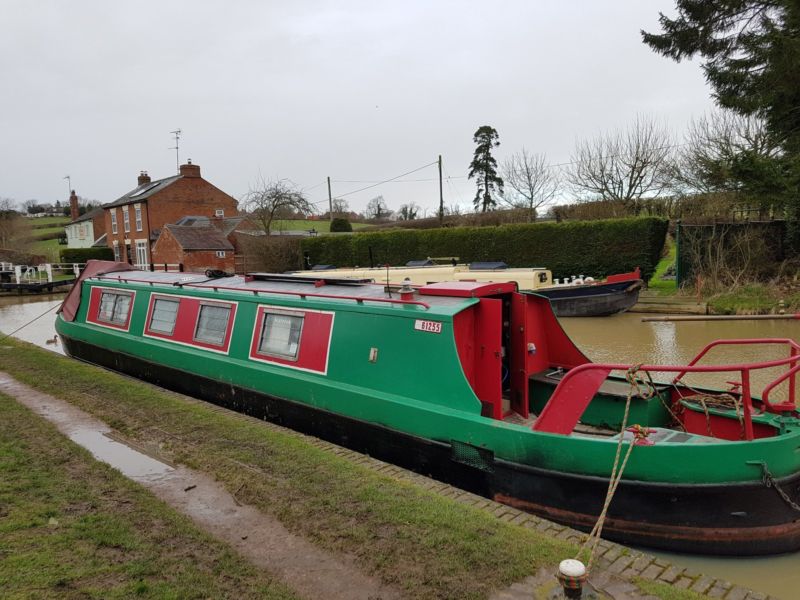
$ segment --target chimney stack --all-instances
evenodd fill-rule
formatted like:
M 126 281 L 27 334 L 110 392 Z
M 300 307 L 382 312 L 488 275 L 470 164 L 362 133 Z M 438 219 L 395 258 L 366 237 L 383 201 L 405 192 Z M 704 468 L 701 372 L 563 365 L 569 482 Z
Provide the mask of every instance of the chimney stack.
M 192 164 L 191 159 L 188 159 L 187 164 L 181 165 L 180 168 L 180 175 L 184 177 L 193 177 L 200 178 L 200 166 Z
M 137 185 L 140 186 L 151 182 L 151 178 L 150 177 L 146 171 L 140 171 L 140 173 L 137 180 Z
M 79 211 L 78 198 L 74 190 L 72 190 L 69 199 L 71 220 L 74 221 L 80 216 Z

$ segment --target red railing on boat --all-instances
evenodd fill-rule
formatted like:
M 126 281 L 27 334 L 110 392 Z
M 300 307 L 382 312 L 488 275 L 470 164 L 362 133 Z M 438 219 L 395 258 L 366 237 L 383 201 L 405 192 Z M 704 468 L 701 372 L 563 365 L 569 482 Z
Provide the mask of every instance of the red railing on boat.
M 753 428 L 752 417 L 753 409 L 750 376 L 751 372 L 763 369 L 791 365 L 787 371 L 765 386 L 761 397 L 765 410 L 776 413 L 795 410 L 795 375 L 800 369 L 800 346 L 791 339 L 733 339 L 729 340 L 718 340 L 707 345 L 689 364 L 684 366 L 646 365 L 639 366 L 607 363 L 586 363 L 570 369 L 561 380 L 533 426 L 533 430 L 567 435 L 573 431 L 583 413 L 608 376 L 613 371 L 626 371 L 633 370 L 650 373 L 667 372 L 679 373 L 671 383 L 676 384 L 686 373 L 739 372 L 743 413 L 745 439 L 753 440 Z M 786 358 L 767 361 L 720 365 L 699 365 L 695 364 L 712 348 L 721 345 L 743 345 L 747 344 L 781 344 L 790 346 L 790 355 Z M 777 385 L 789 379 L 789 398 L 787 402 L 769 404 L 769 394 Z
M 299 296 L 302 300 L 307 297 L 348 300 L 353 300 L 360 304 L 367 302 L 386 303 L 404 305 L 420 306 L 426 310 L 431 307 L 428 303 L 421 301 L 386 298 L 379 298 L 313 293 L 296 291 L 263 289 L 248 289 L 230 286 L 205 285 L 209 282 L 202 282 L 203 284 L 187 282 L 177 282 L 176 287 L 196 287 L 202 289 L 222 290 L 249 293 L 256 295 L 260 293 Z M 165 284 L 165 282 L 124 277 L 99 276 L 98 279 L 139 283 L 145 283 L 151 285 Z

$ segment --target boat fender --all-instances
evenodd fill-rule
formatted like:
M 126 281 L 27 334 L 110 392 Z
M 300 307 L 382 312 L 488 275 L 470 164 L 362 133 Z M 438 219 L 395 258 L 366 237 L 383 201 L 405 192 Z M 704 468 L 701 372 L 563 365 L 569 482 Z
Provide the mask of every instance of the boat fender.
M 529 355 L 535 355 L 537 350 L 535 344 L 531 342 L 530 341 L 527 345 L 527 351 Z
M 591 283 L 595 282 L 595 279 L 593 277 L 589 276 L 584 279 L 584 283 Z

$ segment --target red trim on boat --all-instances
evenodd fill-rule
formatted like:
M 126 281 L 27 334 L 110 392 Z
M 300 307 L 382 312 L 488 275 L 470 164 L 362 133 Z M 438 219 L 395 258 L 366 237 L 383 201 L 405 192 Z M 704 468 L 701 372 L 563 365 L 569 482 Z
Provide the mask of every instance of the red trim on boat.
M 86 320 L 90 323 L 100 326 L 127 332 L 130 326 L 131 316 L 134 305 L 136 293 L 134 290 L 124 290 L 117 288 L 106 288 L 98 286 L 92 286 Z M 119 295 L 126 295 L 130 297 L 130 302 L 125 323 L 116 323 L 100 319 L 99 315 L 102 293 L 113 293 Z
M 180 344 L 227 354 L 229 350 L 237 308 L 237 303 L 224 301 L 208 300 L 195 297 L 153 293 L 150 297 L 144 331 L 145 336 L 164 340 Z M 219 345 L 195 339 L 200 309 L 202 305 L 229 307 L 230 311 L 223 343 Z M 151 330 L 150 327 L 156 299 L 179 300 L 179 305 L 175 324 L 171 334 Z
M 428 284 L 420 287 L 418 291 L 421 295 L 440 296 L 463 297 L 482 297 L 517 292 L 517 284 L 514 282 L 485 282 L 463 281 L 448 281 Z
M 269 363 L 300 370 L 318 373 L 325 375 L 327 371 L 329 352 L 335 313 L 326 311 L 288 309 L 284 307 L 279 307 L 260 305 L 257 312 L 250 348 L 249 357 L 253 360 Z M 294 316 L 303 316 L 303 322 L 299 340 L 297 357 L 293 359 L 276 356 L 263 353 L 258 350 L 265 319 L 267 314 L 272 314 Z

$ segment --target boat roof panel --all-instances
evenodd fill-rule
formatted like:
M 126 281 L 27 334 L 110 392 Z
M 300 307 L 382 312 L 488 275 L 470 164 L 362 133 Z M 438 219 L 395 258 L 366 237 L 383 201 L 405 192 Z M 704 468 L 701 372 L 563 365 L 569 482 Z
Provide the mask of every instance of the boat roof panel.
M 481 297 L 499 294 L 517 292 L 517 284 L 514 282 L 488 282 L 466 281 L 462 280 L 460 281 L 450 281 L 428 284 L 419 288 L 420 295 L 429 296 Z
M 367 302 L 371 299 L 386 307 L 409 308 L 408 304 L 401 301 L 399 293 L 393 292 L 391 296 L 393 303 L 383 302 L 390 298 L 382 283 L 347 283 L 347 285 L 338 285 L 334 283 L 319 285 L 313 279 L 299 278 L 295 281 L 278 274 L 283 280 L 261 280 L 238 276 L 215 278 L 210 278 L 200 273 L 175 273 L 140 271 L 131 271 L 107 273 L 92 279 L 100 281 L 114 281 L 143 284 L 166 288 L 173 292 L 177 288 L 225 292 L 259 293 L 259 298 L 266 298 L 270 292 L 281 298 L 298 298 L 302 295 L 309 297 L 324 296 L 319 300 L 358 300 Z M 418 306 L 421 315 L 432 312 L 451 315 L 461 311 L 474 303 L 473 296 L 443 293 L 433 296 L 416 295 L 412 301 L 428 304 L 429 309 Z M 478 286 L 505 286 L 514 284 L 490 284 L 482 283 Z M 476 285 L 473 281 L 467 284 Z

